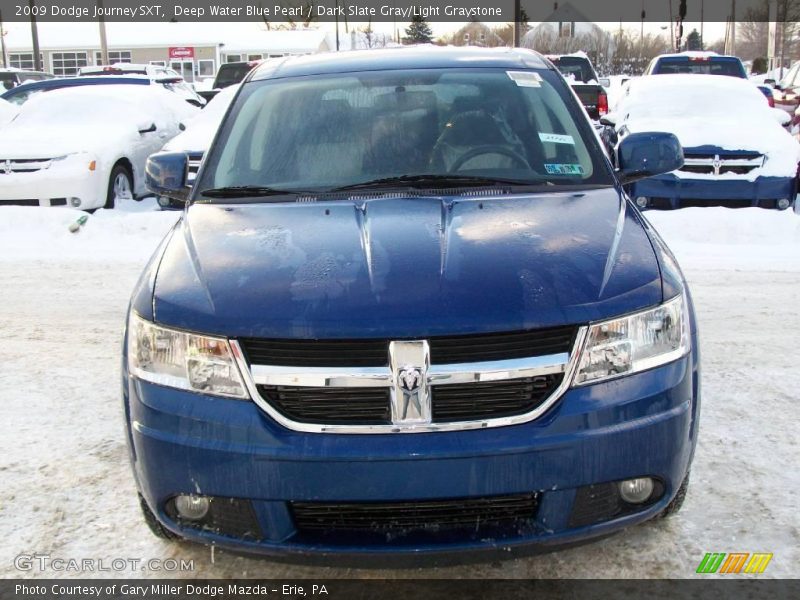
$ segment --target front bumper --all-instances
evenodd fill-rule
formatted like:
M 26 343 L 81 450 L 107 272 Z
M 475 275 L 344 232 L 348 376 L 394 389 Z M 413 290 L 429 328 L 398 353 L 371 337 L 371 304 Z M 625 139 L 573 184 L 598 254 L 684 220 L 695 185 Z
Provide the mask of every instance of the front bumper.
M 0 169 L 0 205 L 11 204 L 48 207 L 53 206 L 66 206 L 74 208 L 87 209 L 102 207 L 105 203 L 108 181 L 101 176 L 99 170 L 90 171 L 82 163 L 80 168 L 53 168 L 30 172 L 3 173 Z M 76 205 L 73 199 L 80 199 L 80 204 Z
M 188 539 L 244 551 L 281 556 L 314 556 L 457 555 L 483 550 L 508 550 L 523 547 L 547 548 L 601 536 L 657 515 L 671 500 L 688 471 L 695 446 L 699 397 L 696 355 L 692 354 L 669 365 L 609 382 L 569 390 L 547 414 L 527 424 L 481 430 L 422 434 L 344 435 L 294 432 L 277 425 L 252 402 L 222 399 L 166 388 L 125 376 L 124 392 L 131 454 L 138 486 L 148 505 L 167 528 Z M 388 502 L 489 497 L 537 492 L 538 508 L 528 527 L 484 535 L 475 531 L 429 531 L 422 535 L 375 537 L 299 530 L 293 518 L 291 502 Z M 243 539 L 183 526 L 169 516 L 168 499 L 181 492 L 250 500 L 263 536 L 259 540 Z M 576 527 L 571 525 L 577 490 L 582 486 L 651 475 L 663 483 L 664 495 L 646 508 L 601 522 Z
M 723 205 L 774 208 L 778 199 L 794 200 L 796 188 L 796 178 L 782 177 L 759 177 L 752 181 L 733 178 L 707 179 L 680 177 L 670 174 L 666 174 L 634 182 L 630 187 L 629 196 L 634 199 L 642 196 L 650 199 L 650 207 L 663 208 L 679 208 L 684 206 Z

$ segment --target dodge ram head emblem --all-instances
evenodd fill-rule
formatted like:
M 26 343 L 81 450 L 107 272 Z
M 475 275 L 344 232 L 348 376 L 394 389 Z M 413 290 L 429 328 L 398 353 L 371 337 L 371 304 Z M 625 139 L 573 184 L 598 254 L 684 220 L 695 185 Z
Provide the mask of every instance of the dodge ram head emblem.
M 390 343 L 390 360 L 393 376 L 392 403 L 392 420 L 394 424 L 402 427 L 406 425 L 411 426 L 430 423 L 431 419 L 430 397 L 428 393 L 427 372 L 429 365 L 429 350 L 427 341 L 398 341 Z
M 411 409 L 411 416 L 419 418 L 422 414 L 422 409 L 419 392 L 421 387 L 423 375 L 421 369 L 414 367 L 404 367 L 399 372 L 397 378 L 402 393 L 401 414 L 401 420 L 407 420 L 409 416 L 409 409 Z

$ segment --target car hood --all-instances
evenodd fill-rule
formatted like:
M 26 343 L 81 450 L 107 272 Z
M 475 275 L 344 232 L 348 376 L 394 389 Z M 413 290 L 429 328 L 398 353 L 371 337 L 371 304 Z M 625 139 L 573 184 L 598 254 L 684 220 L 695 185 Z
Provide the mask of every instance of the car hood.
M 51 158 L 78 152 L 100 152 L 109 147 L 120 146 L 135 142 L 137 137 L 134 131 L 127 131 L 121 127 L 110 126 L 101 129 L 73 128 L 42 128 L 18 127 L 13 122 L 4 128 L 0 140 L 0 158 L 24 159 L 35 158 Z
M 612 187 L 576 193 L 558 193 L 463 200 L 437 197 L 333 201 L 307 204 L 191 205 L 166 245 L 155 280 L 152 308 L 155 320 L 166 325 L 234 337 L 312 338 L 419 337 L 432 335 L 507 331 L 588 322 L 630 312 L 663 301 L 658 261 L 639 218 Z M 142 303 L 140 312 L 150 315 L 150 307 Z
M 674 133 L 685 150 L 707 146 L 714 146 L 724 150 L 757 152 L 766 156 L 767 160 L 759 174 L 765 176 L 795 177 L 800 159 L 800 145 L 770 114 L 765 115 L 755 115 L 747 121 L 733 118 L 711 118 L 707 115 L 686 116 L 679 119 L 666 117 L 628 119 L 625 123 L 629 132 L 633 133 L 640 132 L 661 131 Z

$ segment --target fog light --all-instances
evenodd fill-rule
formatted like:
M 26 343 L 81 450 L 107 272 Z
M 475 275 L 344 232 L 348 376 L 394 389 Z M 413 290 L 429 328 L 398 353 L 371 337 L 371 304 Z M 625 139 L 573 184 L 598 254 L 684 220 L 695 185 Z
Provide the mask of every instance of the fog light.
M 81 205 L 81 201 L 80 198 L 72 197 L 69 200 L 71 206 L 75 207 L 79 207 Z
M 652 479 L 648 477 L 632 479 L 619 482 L 619 490 L 621 498 L 626 502 L 633 504 L 639 504 L 647 501 L 650 497 L 654 488 L 654 484 Z
M 175 502 L 175 507 L 180 517 L 187 520 L 196 521 L 203 519 L 208 513 L 210 505 L 209 498 L 200 496 L 181 495 L 176 497 Z
M 778 209 L 783 210 L 787 209 L 789 207 L 791 203 L 789 199 L 784 198 L 777 200 L 777 205 Z
M 645 208 L 647 207 L 649 202 L 647 197 L 642 196 L 635 198 L 635 201 L 636 205 L 640 208 Z

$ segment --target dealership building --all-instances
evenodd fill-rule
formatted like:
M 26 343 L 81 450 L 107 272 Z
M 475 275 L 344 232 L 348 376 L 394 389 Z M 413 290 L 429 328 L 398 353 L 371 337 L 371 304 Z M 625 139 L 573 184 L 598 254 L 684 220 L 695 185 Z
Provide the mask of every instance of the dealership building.
M 106 32 L 109 63 L 126 62 L 150 64 L 170 67 L 182 74 L 190 82 L 214 76 L 220 65 L 224 63 L 331 51 L 336 48 L 330 32 L 308 28 L 289 30 L 269 28 L 266 23 L 188 23 L 178 22 L 137 24 L 123 23 L 106 23 Z M 99 24 L 93 23 L 42 23 L 38 24 L 39 46 L 43 69 L 57 76 L 75 76 L 80 67 L 103 64 L 101 52 Z M 26 23 L 5 24 L 6 66 L 25 69 L 34 69 L 33 45 L 30 26 Z

